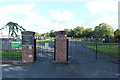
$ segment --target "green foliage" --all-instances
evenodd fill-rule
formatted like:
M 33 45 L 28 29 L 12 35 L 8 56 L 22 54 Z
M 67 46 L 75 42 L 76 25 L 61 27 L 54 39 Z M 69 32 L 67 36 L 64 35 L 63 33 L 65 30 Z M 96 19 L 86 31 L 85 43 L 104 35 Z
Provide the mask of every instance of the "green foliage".
M 62 31 L 66 31 L 68 37 L 70 37 L 74 36 L 74 33 L 72 29 L 65 29 Z
M 48 32 L 44 34 L 47 38 L 48 37 L 50 36 L 50 33 Z
M 55 37 L 55 31 L 53 30 L 51 30 L 49 34 L 50 37 Z
M 92 28 L 88 28 L 86 29 L 85 29 L 83 33 L 84 37 L 91 38 L 89 37 L 93 37 L 93 32 Z
M 41 38 L 41 34 L 40 34 L 36 32 L 35 35 L 35 36 L 37 40 Z
M 101 24 L 98 25 L 100 26 L 96 26 L 94 30 L 94 37 L 99 38 L 112 38 L 114 35 L 113 28 L 109 25 L 105 23 L 101 23 Z
M 20 49 L 6 49 L 4 50 L 0 50 L 0 54 L 2 57 L 3 58 L 21 58 L 22 56 L 22 50 Z
M 62 30 L 67 32 L 67 36 L 70 37 L 74 37 L 74 30 L 72 29 L 66 29 Z
M 25 31 L 25 29 L 21 26 L 17 24 L 19 23 L 9 22 L 5 25 L 5 26 L 0 29 L 1 30 L 7 28 L 9 29 L 9 35 L 14 36 L 12 37 L 17 37 L 18 35 L 16 34 L 20 31 L 21 33 L 21 31 Z
M 120 29 L 116 29 L 118 30 L 114 31 L 114 34 L 115 38 L 120 39 Z
M 51 43 L 55 41 L 53 40 L 36 40 L 36 43 L 40 43 L 45 42 Z
M 55 32 L 56 31 L 52 30 L 49 32 L 41 34 L 41 36 L 50 37 L 55 37 Z
M 102 38 L 107 39 L 113 39 L 115 34 L 116 37 L 119 37 L 117 36 L 119 33 L 118 29 L 115 33 L 113 29 L 110 25 L 109 25 L 105 23 L 101 23 L 101 24 L 98 25 L 100 26 L 95 26 L 94 30 L 92 30 L 92 28 L 83 29 L 85 28 L 82 26 L 78 26 L 72 29 L 67 29 L 67 28 L 62 31 L 66 31 L 67 32 L 67 36 L 69 37 L 78 38 L 85 38 L 83 37 L 90 38 L 97 38 L 98 39 L 99 38 L 104 39 Z M 54 30 L 50 30 L 52 31 L 42 34 L 41 36 L 51 37 L 55 37 L 55 31 Z
M 76 38 L 83 37 L 84 26 L 83 28 L 83 26 L 81 27 L 77 26 L 77 27 L 73 29 L 73 33 L 75 34 L 72 36 Z
M 76 39 L 75 40 L 73 39 L 74 40 L 71 39 L 68 41 L 76 43 L 79 44 L 77 43 L 84 44 L 96 44 L 96 42 L 94 41 L 89 41 L 85 42 L 87 41 L 83 41 Z M 105 43 L 100 41 L 98 42 L 97 43 L 97 44 L 108 45 L 118 45 L 118 43 L 108 43 L 110 42 Z

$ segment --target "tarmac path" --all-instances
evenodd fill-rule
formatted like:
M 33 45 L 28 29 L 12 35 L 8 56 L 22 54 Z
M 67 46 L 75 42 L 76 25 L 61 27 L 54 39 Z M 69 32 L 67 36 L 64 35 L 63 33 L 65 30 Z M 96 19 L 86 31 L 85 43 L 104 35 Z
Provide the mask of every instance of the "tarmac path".
M 120 75 L 119 73 L 118 75 L 118 64 L 114 62 L 110 61 L 113 60 L 117 60 L 114 58 L 112 58 L 109 56 L 98 52 L 98 59 L 96 59 L 96 54 L 94 50 L 88 49 L 84 47 L 88 45 L 83 44 L 69 43 L 69 63 L 63 64 L 59 64 L 51 62 L 52 61 L 54 60 L 54 44 L 52 43 L 49 44 L 49 49 L 44 50 L 42 50 L 40 49 L 44 47 L 44 49 L 45 49 L 44 44 L 40 45 L 40 43 L 37 47 L 37 62 L 28 64 L 5 64 L 1 65 L 2 67 L 2 77 L 5 78 L 118 78 Z

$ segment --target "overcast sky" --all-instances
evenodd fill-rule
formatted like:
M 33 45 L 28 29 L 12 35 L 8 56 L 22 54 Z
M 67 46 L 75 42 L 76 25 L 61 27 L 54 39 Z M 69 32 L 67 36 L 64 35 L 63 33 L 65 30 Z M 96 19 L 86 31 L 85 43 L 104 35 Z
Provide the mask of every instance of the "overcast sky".
M 57 31 L 67 28 L 69 29 L 74 28 L 77 26 L 83 26 L 86 28 L 93 28 L 101 23 L 105 22 L 106 23 L 110 25 L 114 28 L 114 30 L 118 28 L 118 1 L 120 0 L 72 0 L 50 0 L 41 1 L 39 0 L 7 0 L 0 0 L 0 28 L 4 26 L 6 23 L 11 22 L 9 21 L 15 22 L 22 26 L 26 29 L 32 31 L 38 32 L 41 33 L 48 32 L 53 29 Z

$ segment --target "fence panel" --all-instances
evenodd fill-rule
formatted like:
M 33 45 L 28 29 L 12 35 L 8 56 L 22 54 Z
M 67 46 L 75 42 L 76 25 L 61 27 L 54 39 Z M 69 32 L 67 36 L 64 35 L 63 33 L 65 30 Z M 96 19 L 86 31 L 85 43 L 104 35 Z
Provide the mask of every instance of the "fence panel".
M 3 63 L 6 62 L 10 63 L 8 62 L 14 62 L 18 61 L 21 62 L 22 56 L 22 51 L 21 44 L 21 40 L 17 40 L 13 38 L 0 38 L 0 46 L 1 44 L 0 51 L 1 59 Z
M 73 61 L 82 62 L 97 61 L 112 61 L 117 62 L 118 60 L 118 56 L 119 58 L 118 53 L 118 43 L 112 43 L 114 42 L 108 43 L 101 42 L 94 40 L 88 40 L 82 39 L 78 38 L 80 39 L 69 39 L 69 60 Z

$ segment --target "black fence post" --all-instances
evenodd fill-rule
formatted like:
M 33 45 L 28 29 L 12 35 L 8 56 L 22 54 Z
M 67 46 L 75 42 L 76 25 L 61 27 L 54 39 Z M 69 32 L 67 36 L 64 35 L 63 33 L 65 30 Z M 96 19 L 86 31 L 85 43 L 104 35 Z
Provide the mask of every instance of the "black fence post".
M 68 52 L 69 47 L 68 49 L 69 45 L 69 40 L 67 38 L 67 62 L 68 60 L 68 54 L 69 50 Z
M 98 59 L 97 54 L 98 54 L 97 49 L 97 40 L 96 43 L 96 59 Z
M 55 47 L 56 43 L 56 39 L 54 39 L 54 62 L 56 58 L 56 45 Z
M 118 40 L 118 64 L 120 64 L 120 37 Z M 120 73 L 120 72 L 119 71 L 119 73 Z
M 36 55 L 36 39 L 34 39 L 34 61 L 36 61 L 37 60 Z

